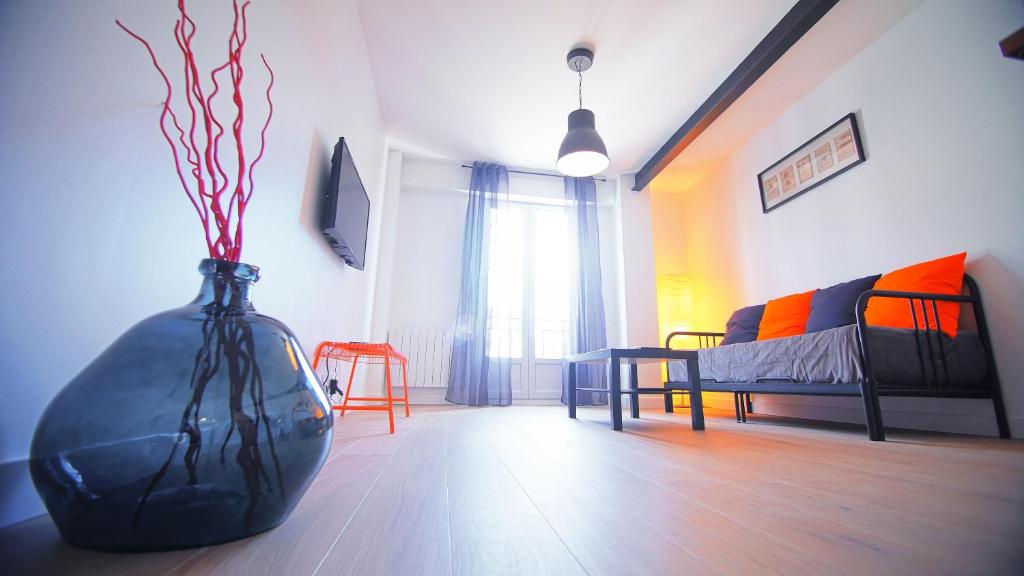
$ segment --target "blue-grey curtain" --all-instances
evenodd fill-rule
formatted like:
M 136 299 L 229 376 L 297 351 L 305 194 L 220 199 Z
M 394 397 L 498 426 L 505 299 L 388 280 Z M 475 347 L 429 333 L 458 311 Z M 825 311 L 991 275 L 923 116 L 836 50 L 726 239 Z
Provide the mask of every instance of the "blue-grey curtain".
M 564 182 L 565 197 L 569 212 L 569 228 L 571 279 L 571 296 L 569 338 L 569 354 L 595 350 L 607 347 L 606 329 L 601 274 L 596 185 L 593 178 L 573 178 L 565 177 Z M 597 364 L 583 364 L 577 366 L 577 386 L 589 388 L 607 388 L 606 366 Z M 607 394 L 598 392 L 577 392 L 577 405 L 592 405 L 607 404 Z M 561 401 L 566 404 L 568 399 L 567 363 L 563 368 L 563 381 Z
M 511 364 L 508 357 L 493 357 L 488 354 L 490 305 L 488 299 L 488 270 L 490 262 L 490 228 L 492 212 L 505 206 L 508 196 L 508 176 L 506 168 L 500 165 L 474 162 L 472 172 L 465 220 L 462 253 L 460 292 L 451 359 L 451 366 L 446 401 L 466 405 L 509 405 L 511 401 Z

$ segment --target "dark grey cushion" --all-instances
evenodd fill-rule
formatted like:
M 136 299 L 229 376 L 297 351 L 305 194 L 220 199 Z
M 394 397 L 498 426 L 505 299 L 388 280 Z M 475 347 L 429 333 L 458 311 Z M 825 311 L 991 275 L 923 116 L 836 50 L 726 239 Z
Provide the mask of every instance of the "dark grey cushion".
M 881 275 L 874 275 L 839 284 L 816 291 L 812 298 L 810 314 L 805 329 L 805 333 L 813 333 L 856 323 L 855 310 L 856 301 L 862 293 L 872 288 Z
M 765 304 L 742 308 L 735 311 L 727 322 L 725 335 L 721 341 L 721 345 L 750 342 L 756 341 L 759 327 L 765 308 Z
M 880 388 L 921 387 L 927 384 L 947 384 L 957 388 L 975 388 L 984 386 L 988 370 L 985 350 L 977 333 L 964 330 L 958 331 L 956 338 L 950 338 L 944 333 L 933 331 L 918 333 L 912 330 L 883 327 L 868 327 L 866 339 L 875 378 Z

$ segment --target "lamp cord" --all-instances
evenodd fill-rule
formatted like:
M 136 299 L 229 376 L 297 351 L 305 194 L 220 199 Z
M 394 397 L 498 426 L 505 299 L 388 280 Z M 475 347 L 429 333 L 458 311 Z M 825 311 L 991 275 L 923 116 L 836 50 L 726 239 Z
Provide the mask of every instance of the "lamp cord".
M 579 78 L 578 90 L 579 92 L 579 108 L 582 109 L 582 73 L 580 69 L 580 65 L 578 61 L 576 64 L 576 68 Z

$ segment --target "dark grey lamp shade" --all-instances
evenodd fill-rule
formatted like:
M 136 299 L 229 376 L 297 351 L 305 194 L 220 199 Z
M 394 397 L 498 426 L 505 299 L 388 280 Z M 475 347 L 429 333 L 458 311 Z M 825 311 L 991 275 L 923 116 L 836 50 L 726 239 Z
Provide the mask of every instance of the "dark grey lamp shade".
M 568 117 L 568 131 L 560 146 L 557 164 L 558 171 L 568 176 L 579 177 L 593 176 L 606 168 L 609 163 L 606 146 L 595 128 L 595 117 L 593 112 L 587 109 L 580 108 L 570 113 Z

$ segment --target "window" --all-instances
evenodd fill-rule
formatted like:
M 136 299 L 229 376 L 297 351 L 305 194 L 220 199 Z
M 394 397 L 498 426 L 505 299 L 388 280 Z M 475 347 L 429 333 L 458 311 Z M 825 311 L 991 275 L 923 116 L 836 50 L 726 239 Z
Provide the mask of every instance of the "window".
M 541 359 L 562 359 L 566 353 L 569 316 L 569 272 L 567 214 L 565 208 L 537 206 L 533 211 L 532 241 L 533 327 L 533 348 L 535 357 Z
M 509 208 L 491 211 L 489 278 L 488 289 L 490 308 L 488 353 L 493 356 L 509 357 L 516 359 L 534 359 L 559 360 L 566 354 L 569 316 L 569 273 L 567 215 L 565 207 L 545 205 L 516 203 Z M 524 341 L 524 335 L 529 335 L 530 341 Z
M 488 355 L 495 357 L 509 357 L 517 359 L 522 357 L 523 292 L 524 212 L 516 206 L 490 211 L 490 259 L 488 263 L 488 301 L 490 307 L 488 349 Z

